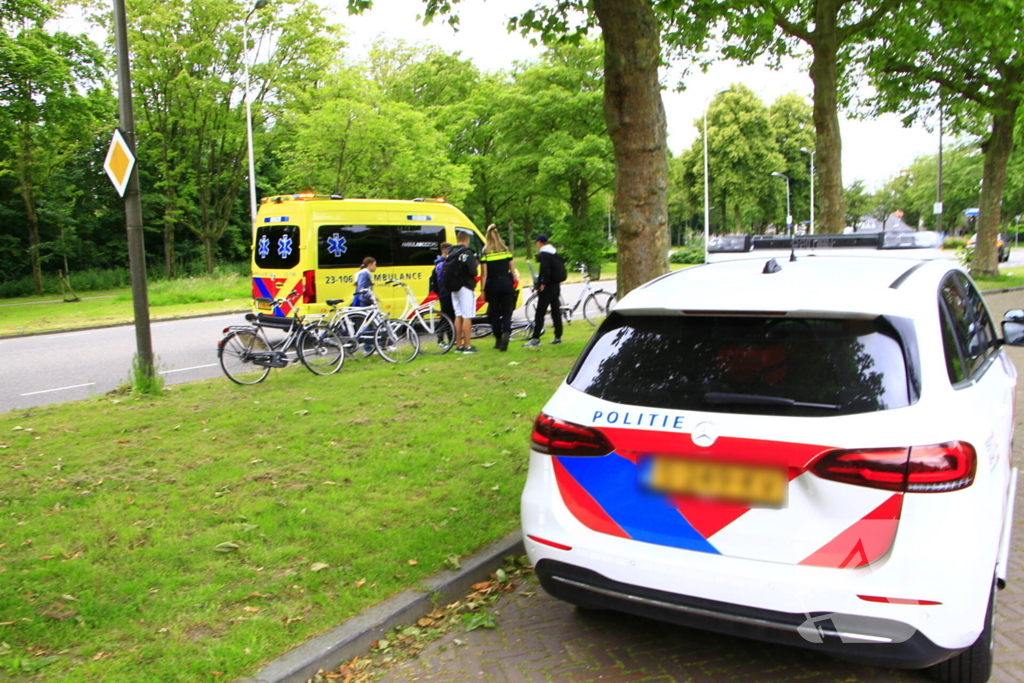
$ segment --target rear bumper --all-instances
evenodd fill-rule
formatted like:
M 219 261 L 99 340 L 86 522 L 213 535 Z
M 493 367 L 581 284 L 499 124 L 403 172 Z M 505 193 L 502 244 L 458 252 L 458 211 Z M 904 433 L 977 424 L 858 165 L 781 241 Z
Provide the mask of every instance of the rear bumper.
M 962 652 L 939 647 L 911 625 L 890 619 L 831 613 L 796 614 L 755 608 L 650 589 L 611 580 L 594 571 L 550 559 L 543 559 L 536 564 L 535 570 L 544 589 L 553 596 L 574 604 L 615 610 L 635 615 L 708 631 L 819 651 L 844 659 L 875 666 L 917 669 L 933 665 Z

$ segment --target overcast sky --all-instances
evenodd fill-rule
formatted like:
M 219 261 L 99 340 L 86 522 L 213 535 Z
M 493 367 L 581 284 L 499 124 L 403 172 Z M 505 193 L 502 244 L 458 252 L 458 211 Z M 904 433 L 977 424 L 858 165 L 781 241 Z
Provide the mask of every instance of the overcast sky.
M 537 0 L 466 0 L 459 4 L 460 29 L 456 34 L 443 21 L 424 26 L 414 18 L 423 8 L 422 0 L 376 0 L 374 8 L 361 16 L 350 17 L 340 11 L 335 19 L 346 27 L 350 46 L 359 54 L 364 54 L 367 46 L 380 36 L 412 42 L 437 45 L 448 51 L 459 51 L 483 70 L 492 71 L 509 67 L 515 61 L 537 60 L 542 50 L 531 46 L 526 38 L 508 34 L 505 27 L 509 15 L 535 5 Z M 692 145 L 698 134 L 693 122 L 701 117 L 708 96 L 734 83 L 742 83 L 752 90 L 769 106 L 781 94 L 795 92 L 810 99 L 812 91 L 811 79 L 796 61 L 778 72 L 762 67 L 739 67 L 731 63 L 718 63 L 706 73 L 697 72 L 686 79 L 684 92 L 666 90 L 663 94 L 668 122 L 668 145 L 675 155 Z M 938 137 L 922 128 L 904 129 L 896 116 L 887 115 L 870 121 L 842 119 L 843 157 L 843 181 L 845 186 L 858 179 L 864 180 L 869 188 L 876 188 L 908 166 L 917 156 L 936 153 Z M 670 71 L 663 80 L 672 89 L 678 81 L 678 76 Z

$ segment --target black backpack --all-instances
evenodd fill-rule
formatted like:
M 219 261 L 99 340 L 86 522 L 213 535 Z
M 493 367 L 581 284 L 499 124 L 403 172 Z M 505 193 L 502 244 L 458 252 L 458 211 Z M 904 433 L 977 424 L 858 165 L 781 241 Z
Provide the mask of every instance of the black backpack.
M 560 283 L 564 282 L 567 278 L 567 273 L 564 262 L 559 253 L 552 254 L 552 276 L 555 282 Z
M 453 293 L 456 292 L 465 285 L 468 273 L 465 265 L 465 261 L 459 259 L 459 255 L 469 251 L 467 246 L 457 245 L 450 248 L 448 253 L 445 259 L 442 271 L 442 284 L 445 291 Z

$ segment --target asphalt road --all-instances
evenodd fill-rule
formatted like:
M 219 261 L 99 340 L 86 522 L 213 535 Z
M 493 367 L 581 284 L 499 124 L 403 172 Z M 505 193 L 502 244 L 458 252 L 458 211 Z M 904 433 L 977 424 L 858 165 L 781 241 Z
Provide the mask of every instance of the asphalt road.
M 112 391 L 129 379 L 136 347 L 134 325 L 0 339 L 0 411 L 16 410 L 80 399 Z M 222 376 L 216 353 L 217 343 L 227 325 L 246 324 L 241 314 L 152 323 L 151 327 L 153 348 L 158 371 L 168 385 Z M 577 301 L 582 284 L 563 285 L 563 297 L 570 307 Z M 602 288 L 614 290 L 614 282 L 602 282 Z M 523 302 L 530 295 L 528 288 L 524 293 Z M 581 306 L 575 317 L 583 317 Z
M 111 391 L 129 379 L 136 347 L 134 325 L 75 331 L 0 340 L 0 410 L 6 411 L 81 399 Z M 245 323 L 240 314 L 154 323 L 151 327 L 152 341 L 158 371 L 169 385 L 222 375 L 216 356 L 216 345 L 226 325 Z

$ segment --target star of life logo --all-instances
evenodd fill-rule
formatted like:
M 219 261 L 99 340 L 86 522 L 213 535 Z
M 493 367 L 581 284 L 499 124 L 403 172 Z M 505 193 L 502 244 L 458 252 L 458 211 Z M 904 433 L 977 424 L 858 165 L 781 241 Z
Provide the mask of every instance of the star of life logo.
M 281 258 L 288 258 L 293 250 L 292 246 L 293 242 L 291 238 L 287 235 L 282 235 L 278 241 L 278 245 L 277 252 Z
M 328 251 L 336 258 L 347 252 L 346 239 L 336 232 L 327 239 Z
M 258 242 L 258 246 L 257 250 L 260 258 L 266 259 L 270 252 L 270 240 L 266 235 L 262 235 Z

